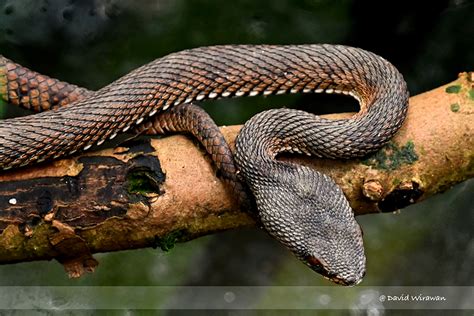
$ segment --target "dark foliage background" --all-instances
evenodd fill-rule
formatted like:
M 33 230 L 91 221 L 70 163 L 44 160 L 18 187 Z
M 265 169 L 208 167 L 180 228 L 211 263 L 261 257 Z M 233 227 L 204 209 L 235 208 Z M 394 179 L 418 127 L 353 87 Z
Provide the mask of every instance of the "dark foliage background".
M 459 72 L 472 70 L 474 58 L 474 1 L 458 0 L 426 2 L 408 1 L 343 1 L 238 0 L 227 2 L 212 0 L 164 0 L 152 1 L 88 0 L 84 1 L 46 0 L 0 0 L 0 53 L 37 71 L 92 89 L 98 89 L 138 66 L 170 52 L 203 45 L 250 43 L 286 44 L 295 43 L 338 43 L 360 47 L 374 52 L 393 62 L 406 77 L 412 96 L 454 80 Z M 150 249 L 97 255 L 101 263 L 97 272 L 77 280 L 68 280 L 59 264 L 52 262 L 39 262 L 0 266 L 0 285 L 300 285 L 331 285 L 297 261 L 287 251 L 261 231 L 254 229 L 245 229 L 202 238 L 176 247 L 168 253 Z M 368 262 L 368 273 L 362 285 L 474 285 L 474 249 L 473 245 L 474 181 L 468 181 L 445 193 L 395 214 L 373 215 L 358 218 L 364 228 Z M 220 124 L 242 123 L 254 113 L 272 106 L 286 106 L 302 108 L 320 113 L 355 109 L 356 105 L 352 100 L 335 96 L 282 96 L 266 98 L 252 98 L 207 102 L 202 104 Z M 198 295 L 190 297 L 173 293 L 166 297 L 154 298 L 156 307 L 190 304 L 203 298 Z M 3 107 L 4 117 L 19 114 L 10 107 Z M 362 289 L 354 288 L 354 299 L 364 294 Z M 257 306 L 263 294 L 252 299 Z

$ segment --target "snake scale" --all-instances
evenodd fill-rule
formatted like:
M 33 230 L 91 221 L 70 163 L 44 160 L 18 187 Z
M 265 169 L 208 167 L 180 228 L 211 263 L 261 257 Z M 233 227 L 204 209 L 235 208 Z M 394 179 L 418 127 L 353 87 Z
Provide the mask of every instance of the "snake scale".
M 338 45 L 232 45 L 203 47 L 172 53 L 134 70 L 116 81 L 95 92 L 44 76 L 17 65 L 5 58 L 0 58 L 0 92 L 5 100 L 42 113 L 0 121 L 0 167 L 5 170 L 66 156 L 91 147 L 130 129 L 150 129 L 155 132 L 187 131 L 199 138 L 236 193 L 248 186 L 256 201 L 258 217 L 266 230 L 315 271 L 336 283 L 348 285 L 359 284 L 365 273 L 365 257 L 361 230 L 341 189 L 327 176 L 307 167 L 274 159 L 282 152 L 300 153 L 320 157 L 349 159 L 363 156 L 380 148 L 395 134 L 405 120 L 408 104 L 408 92 L 404 79 L 394 66 L 379 56 L 361 49 Z M 215 124 L 194 102 L 209 99 L 292 93 L 323 93 L 347 94 L 355 98 L 360 102 L 360 112 L 349 119 L 329 120 L 299 110 L 277 109 L 259 113 L 247 122 L 237 137 L 234 158 Z M 245 182 L 241 185 L 237 177 Z

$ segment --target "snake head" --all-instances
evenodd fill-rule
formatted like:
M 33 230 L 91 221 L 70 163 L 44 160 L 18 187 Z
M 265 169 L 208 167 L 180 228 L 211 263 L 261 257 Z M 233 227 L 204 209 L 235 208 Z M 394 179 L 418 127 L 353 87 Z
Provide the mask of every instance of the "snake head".
M 338 284 L 352 286 L 360 283 L 365 274 L 365 256 L 362 241 L 362 232 L 358 224 L 352 225 L 333 223 L 329 222 L 317 224 L 323 226 L 322 231 L 329 232 L 324 236 L 321 234 L 307 234 L 307 239 L 302 242 L 303 248 L 300 246 L 296 248 L 296 254 L 306 265 L 326 278 Z
M 284 172 L 274 172 L 273 180 L 260 185 L 255 195 L 260 218 L 267 231 L 288 248 L 301 260 L 312 269 L 333 282 L 344 285 L 355 285 L 361 282 L 365 272 L 365 258 L 361 228 L 356 221 L 352 210 L 341 189 L 336 185 L 332 179 L 307 167 L 297 166 L 292 166 Z M 287 172 L 291 169 L 297 172 Z M 278 186 L 273 185 L 278 182 Z

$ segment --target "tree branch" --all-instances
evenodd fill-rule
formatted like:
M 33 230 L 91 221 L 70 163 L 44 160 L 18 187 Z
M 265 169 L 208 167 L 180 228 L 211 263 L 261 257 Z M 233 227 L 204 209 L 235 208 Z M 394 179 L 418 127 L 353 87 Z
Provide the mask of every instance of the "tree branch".
M 93 270 L 97 263 L 92 257 L 91 253 L 148 247 L 160 247 L 167 250 L 175 243 L 218 231 L 255 224 L 251 216 L 237 209 L 225 187 L 217 178 L 211 162 L 193 140 L 178 135 L 159 139 L 142 138 L 116 147 L 32 167 L 0 173 L 0 263 L 9 263 L 57 258 L 64 265 L 70 276 L 80 276 L 84 271 Z M 300 163 L 306 164 L 332 176 L 343 189 L 356 214 L 391 212 L 446 190 L 453 185 L 474 176 L 474 73 L 464 73 L 454 82 L 411 98 L 407 121 L 391 142 L 380 151 L 363 160 L 337 161 L 297 157 L 281 157 Z M 241 126 L 222 127 L 227 140 L 232 144 Z M 330 117 L 348 117 L 347 113 Z

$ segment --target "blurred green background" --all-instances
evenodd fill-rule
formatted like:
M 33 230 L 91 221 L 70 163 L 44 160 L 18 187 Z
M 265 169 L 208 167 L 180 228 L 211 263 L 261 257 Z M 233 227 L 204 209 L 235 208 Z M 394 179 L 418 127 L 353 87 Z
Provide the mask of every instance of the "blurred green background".
M 60 0 L 0 0 L 0 54 L 42 73 L 96 90 L 135 68 L 170 52 L 204 45 L 249 43 L 260 44 L 337 43 L 361 47 L 381 55 L 397 66 L 407 80 L 411 96 L 454 80 L 459 72 L 474 70 L 474 2 L 465 0 L 437 1 L 428 4 L 414 1 L 388 1 L 261 0 L 208 1 L 186 0 L 129 1 L 111 0 L 64 1 Z M 168 253 L 153 249 L 147 249 L 95 255 L 100 263 L 97 271 L 78 280 L 69 280 L 57 262 L 39 262 L 0 266 L 0 285 L 132 285 L 149 286 L 224 285 L 237 286 L 332 285 L 305 267 L 282 247 L 258 229 L 243 229 L 205 237 L 183 244 L 179 244 Z M 362 285 L 378 286 L 393 285 L 413 286 L 450 285 L 474 285 L 473 263 L 474 259 L 474 180 L 457 185 L 447 192 L 394 214 L 370 215 L 357 218 L 363 227 L 368 263 L 367 275 Z M 242 123 L 254 113 L 273 106 L 287 106 L 312 110 L 317 113 L 351 110 L 355 108 L 355 102 L 340 96 L 281 96 L 266 98 L 248 98 L 207 102 L 203 104 L 220 125 Z M 192 306 L 201 296 L 187 296 L 172 292 L 167 296 L 150 298 L 156 308 Z M 271 297 L 261 293 L 252 299 L 254 306 L 273 300 L 295 299 L 290 297 Z M 356 304 L 353 313 L 384 313 L 381 309 Z M 1 106 L 2 118 L 19 114 L 13 107 Z M 364 293 L 360 287 L 351 289 L 354 302 Z

